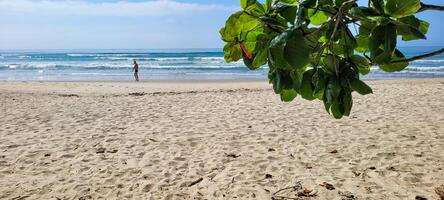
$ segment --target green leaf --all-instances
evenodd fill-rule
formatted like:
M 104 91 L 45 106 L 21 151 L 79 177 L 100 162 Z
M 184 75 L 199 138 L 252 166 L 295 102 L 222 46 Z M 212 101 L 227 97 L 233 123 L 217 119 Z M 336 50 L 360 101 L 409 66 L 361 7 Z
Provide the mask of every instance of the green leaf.
M 335 42 L 339 40 L 342 33 L 341 34 L 342 30 L 340 28 L 336 29 L 336 33 L 335 30 L 336 26 L 335 23 L 331 22 L 327 23 L 326 24 L 327 28 L 327 32 L 326 34 L 328 39 L 332 38 L 332 42 L 333 41 Z M 335 32 L 335 34 L 333 38 L 331 37 L 334 32 Z
M 386 0 L 385 8 L 384 9 L 385 13 L 391 16 L 396 18 L 400 18 L 415 14 L 421 7 L 420 2 L 420 0 Z
M 256 18 L 245 13 L 243 13 L 239 16 L 238 20 L 235 25 L 239 32 L 248 32 L 260 26 L 261 22 L 260 20 Z
M 323 101 L 325 110 L 330 114 L 331 103 L 329 103 L 324 97 Z
M 310 28 L 306 31 L 310 33 L 311 34 L 305 35 L 306 43 L 309 46 L 315 47 L 319 47 L 321 37 L 325 37 L 325 31 L 326 31 L 325 27 L 320 27 L 318 28 Z
M 284 51 L 284 57 L 287 62 L 293 67 L 298 68 L 302 68 L 306 66 L 309 62 L 310 58 L 309 56 L 310 50 L 306 44 L 302 33 L 300 30 L 296 30 L 292 37 L 288 38 L 288 40 L 285 46 Z
M 242 16 L 242 11 L 238 12 L 237 12 L 231 15 L 226 22 L 226 23 L 225 27 L 220 30 L 220 34 L 222 38 L 225 42 L 235 42 L 239 36 L 240 33 L 237 27 L 237 22 L 240 16 L 241 14 Z
M 403 31 L 402 36 L 402 40 L 404 41 L 408 41 L 422 39 L 426 39 L 425 33 L 424 35 L 418 28 L 410 26 L 408 26 L 406 31 Z
M 268 48 L 263 50 L 254 55 L 253 59 L 248 59 L 244 54 L 243 57 L 244 63 L 249 69 L 254 70 L 258 69 L 267 63 Z
M 241 11 L 230 16 L 226 23 L 225 27 L 220 30 L 220 32 L 222 39 L 226 42 L 236 42 L 240 40 L 241 34 L 246 33 L 256 28 L 260 27 L 261 21 Z
M 405 41 L 415 40 L 420 39 L 426 39 L 425 35 L 428 31 L 429 25 L 429 23 L 419 19 L 412 15 L 412 16 L 405 17 L 397 20 L 397 31 L 399 35 L 402 35 L 402 39 Z
M 286 90 L 282 90 L 282 92 L 280 94 L 281 100 L 285 102 L 290 102 L 294 100 L 297 96 L 297 92 L 293 89 L 284 89 Z
M 276 71 L 275 74 L 276 78 L 275 76 L 275 82 L 273 86 L 273 88 L 276 94 L 280 94 L 284 88 L 283 87 L 283 77 L 282 79 L 283 75 L 278 71 Z
M 336 43 L 332 44 L 331 45 L 331 46 L 329 50 L 334 54 L 337 55 L 345 55 L 346 52 L 344 51 L 346 50 L 348 51 L 353 49 L 344 48 L 344 45 L 340 44 L 334 44 Z
M 339 68 L 339 57 L 334 55 L 326 55 L 324 59 L 322 60 L 323 64 L 323 67 L 324 71 L 330 74 L 336 74 L 336 70 Z
M 379 66 L 381 70 L 385 71 L 386 72 L 398 72 L 403 70 L 410 64 L 407 62 L 400 62 L 398 63 L 393 63 L 382 65 Z M 392 62 L 403 60 L 405 60 L 406 59 L 403 53 L 397 49 L 396 48 Z
M 240 3 L 241 7 L 244 9 L 245 9 L 250 6 L 256 3 L 256 0 L 241 0 Z
M 325 87 L 325 82 L 324 73 L 322 69 L 318 68 L 316 72 L 313 76 L 312 81 L 314 85 L 313 92 L 313 96 L 319 99 L 320 100 L 322 100 L 324 95 Z
M 369 19 L 371 23 L 378 25 L 386 25 L 392 22 L 392 19 L 386 16 L 371 16 L 367 17 L 368 21 Z
M 297 6 L 288 6 L 287 8 L 280 12 L 280 15 L 284 18 L 285 18 L 288 23 L 294 24 L 297 14 Z
M 312 69 L 307 71 L 303 74 L 303 78 L 300 87 L 300 93 L 303 98 L 309 100 L 314 100 L 316 97 L 313 96 L 314 91 L 313 90 L 313 84 L 312 82 L 314 70 Z
M 369 37 L 371 35 L 372 31 L 377 25 L 377 24 L 370 21 L 361 21 L 361 26 L 359 28 L 359 35 L 365 37 Z
M 244 11 L 252 15 L 257 16 L 262 16 L 266 14 L 266 11 L 262 4 L 256 1 L 253 1 L 255 2 L 249 5 L 245 8 L 244 7 Z
M 334 117 L 334 118 L 339 119 L 341 119 L 343 117 L 344 109 L 339 103 L 339 102 L 336 101 L 335 103 L 334 101 L 331 107 L 331 111 Z
M 351 92 L 346 92 L 346 93 L 343 98 L 344 113 L 343 114 L 344 116 L 348 116 L 350 115 L 353 104 L 353 101 Z
M 397 42 L 396 25 L 392 24 L 388 24 L 383 26 L 377 26 L 373 31 L 369 41 L 369 48 L 371 53 L 371 57 L 374 63 L 381 64 L 387 63 L 391 61 L 391 58 L 394 52 Z
M 297 5 L 299 2 L 299 0 L 279 0 L 280 2 L 291 5 Z
M 354 16 L 364 20 L 368 19 L 368 17 L 374 16 L 378 16 L 378 13 L 373 9 L 366 7 L 355 7 L 351 9 L 350 13 Z
M 240 60 L 242 56 L 242 51 L 239 45 L 240 44 L 238 44 L 234 42 L 228 42 L 224 47 L 224 58 L 226 62 L 234 62 Z
M 271 83 L 273 86 L 273 90 L 275 93 L 276 94 L 280 94 L 282 90 L 282 87 L 281 89 L 279 84 L 278 86 L 278 82 L 279 76 L 277 71 L 273 69 L 273 66 L 272 68 L 271 63 L 269 63 L 270 67 L 270 69 L 268 73 L 269 83 Z
M 307 14 L 309 19 L 311 23 L 311 24 L 316 25 L 321 25 L 326 22 L 329 18 L 328 14 L 324 12 L 317 9 L 307 9 Z
M 359 35 L 356 37 L 357 47 L 355 50 L 359 52 L 364 53 L 368 51 L 369 51 L 369 37 L 360 35 Z
M 294 32 L 293 30 L 288 30 L 284 32 L 275 37 L 271 42 L 270 45 L 271 48 L 275 48 L 283 45 L 293 36 Z
M 429 29 L 430 25 L 429 23 L 423 20 L 418 20 L 420 21 L 419 28 L 420 32 L 424 34 L 424 35 L 427 34 Z
M 364 75 L 368 74 L 370 72 L 371 68 L 371 66 L 368 60 L 365 58 L 361 56 L 356 55 L 352 55 L 350 59 L 358 68 L 360 73 Z
M 281 45 L 281 47 L 274 48 L 270 48 L 269 55 L 268 57 L 270 62 L 272 63 L 272 65 L 278 69 L 291 69 L 291 67 L 284 58 L 284 49 Z
M 318 2 L 317 0 L 305 0 L 301 2 L 301 5 L 307 8 L 314 7 L 315 7 Z
M 382 0 L 369 0 L 370 2 L 370 7 L 375 9 L 375 10 L 381 14 L 385 13 L 384 12 L 384 1 Z
M 277 80 L 278 86 L 282 92 L 282 90 L 287 90 L 294 89 L 294 81 L 289 72 L 287 71 L 276 71 L 277 76 L 278 74 Z
M 266 49 L 259 51 L 255 56 L 250 69 L 254 70 L 259 68 L 267 63 L 268 49 L 267 47 Z
M 373 93 L 372 89 L 366 84 L 362 81 L 358 79 L 354 78 L 350 80 L 349 79 L 350 86 L 352 89 L 362 95 L 365 95 Z
M 280 16 L 280 15 L 275 16 L 277 17 L 260 16 L 259 18 L 262 22 L 264 26 L 265 26 L 273 31 L 277 30 L 280 31 L 284 32 L 287 28 L 288 27 L 287 24 L 288 23 L 285 18 L 281 17 Z
M 341 35 L 340 35 L 341 37 L 339 41 L 339 43 L 343 48 L 344 54 L 347 58 L 348 57 L 354 53 L 354 49 L 358 46 L 356 39 L 352 33 L 351 32 L 347 25 L 343 24 L 340 26 L 341 32 L 340 30 Z
M 267 38 L 267 36 L 263 31 L 265 30 L 261 29 L 255 29 L 255 30 L 245 33 L 242 34 L 240 40 L 244 43 L 248 50 L 254 54 L 255 54 L 262 50 L 266 48 L 268 48 L 269 42 L 269 38 Z
M 328 102 L 333 103 L 339 96 L 342 90 L 341 86 L 336 82 L 338 81 L 330 80 L 327 86 L 325 95 Z
M 266 0 L 266 3 L 264 5 L 265 10 L 267 13 L 270 12 L 270 11 L 272 7 L 273 0 Z

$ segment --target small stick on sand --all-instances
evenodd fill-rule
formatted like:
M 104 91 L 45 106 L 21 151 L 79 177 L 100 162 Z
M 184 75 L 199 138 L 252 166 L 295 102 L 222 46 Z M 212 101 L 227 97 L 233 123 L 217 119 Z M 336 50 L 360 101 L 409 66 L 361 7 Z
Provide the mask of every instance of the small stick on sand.
M 232 154 L 225 153 L 225 154 L 227 157 L 236 158 L 240 157 L 240 155 Z
M 288 200 L 286 199 L 295 200 L 299 200 L 300 198 L 287 197 L 283 196 L 274 196 L 273 195 L 272 200 Z
M 202 177 L 198 179 L 199 180 L 194 181 L 191 183 L 190 183 L 188 187 L 192 187 L 192 186 L 197 184 L 201 182 L 202 180 L 203 182 L 203 178 Z
M 303 189 L 302 188 L 302 186 L 301 182 L 298 181 L 294 186 L 284 188 L 279 190 L 274 193 L 273 192 L 273 196 L 275 196 L 279 193 L 286 190 L 292 189 L 296 191 L 297 190 Z

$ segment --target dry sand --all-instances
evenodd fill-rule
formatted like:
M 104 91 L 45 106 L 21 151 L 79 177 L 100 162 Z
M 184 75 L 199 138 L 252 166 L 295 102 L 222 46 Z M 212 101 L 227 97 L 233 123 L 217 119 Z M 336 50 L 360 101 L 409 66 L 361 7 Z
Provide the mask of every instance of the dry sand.
M 282 103 L 265 81 L 147 82 L 143 83 L 81 82 L 0 82 L 0 199 L 240 199 L 271 199 L 274 192 L 287 187 L 296 187 L 280 192 L 276 195 L 305 199 L 414 199 L 419 196 L 430 199 L 440 199 L 434 189 L 444 184 L 444 79 L 433 79 L 429 80 L 371 81 L 375 94 L 367 96 L 355 95 L 355 104 L 351 118 L 335 120 L 325 112 L 322 103 L 298 99 L 291 103 Z M 325 182 L 330 184 L 336 189 L 330 190 L 321 185 Z M 297 197 L 298 193 L 309 196 L 310 190 L 313 197 Z

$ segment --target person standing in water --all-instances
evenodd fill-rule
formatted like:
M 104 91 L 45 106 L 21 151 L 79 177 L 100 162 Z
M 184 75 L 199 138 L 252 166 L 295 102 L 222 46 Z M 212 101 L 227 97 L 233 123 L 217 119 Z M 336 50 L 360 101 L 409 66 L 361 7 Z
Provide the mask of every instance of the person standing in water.
M 135 81 L 138 82 L 139 81 L 138 70 L 139 72 L 139 67 L 137 62 L 136 61 L 135 59 L 134 61 L 134 67 L 133 68 Z

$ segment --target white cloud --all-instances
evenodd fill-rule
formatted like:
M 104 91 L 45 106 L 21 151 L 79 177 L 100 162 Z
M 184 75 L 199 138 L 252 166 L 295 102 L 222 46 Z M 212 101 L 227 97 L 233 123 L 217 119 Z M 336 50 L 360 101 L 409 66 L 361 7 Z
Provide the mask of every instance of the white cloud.
M 60 15 L 88 15 L 111 16 L 155 16 L 174 15 L 201 12 L 224 11 L 232 11 L 236 9 L 228 6 L 213 4 L 204 4 L 179 2 L 172 0 L 150 0 L 139 2 L 120 1 L 116 2 L 110 2 L 94 3 L 83 0 L 0 0 L 0 13 L 8 13 L 23 14 L 32 13 Z

